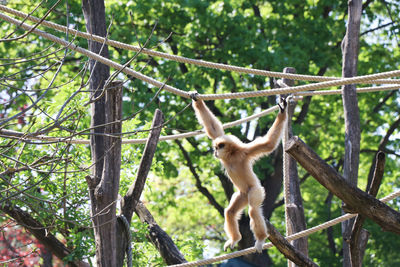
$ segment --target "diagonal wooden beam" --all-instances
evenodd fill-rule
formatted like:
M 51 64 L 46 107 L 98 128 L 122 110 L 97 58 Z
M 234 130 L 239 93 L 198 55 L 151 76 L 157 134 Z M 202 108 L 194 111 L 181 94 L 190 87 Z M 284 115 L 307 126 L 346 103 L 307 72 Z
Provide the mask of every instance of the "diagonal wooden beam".
M 343 201 L 358 213 L 371 219 L 383 228 L 383 230 L 400 234 L 400 214 L 382 202 L 348 182 L 332 167 L 324 161 L 308 146 L 298 137 L 292 137 L 287 143 L 285 150 L 307 171 L 320 183 L 326 188 Z
M 127 218 L 128 222 L 130 222 L 134 211 L 142 193 L 152 162 L 154 155 L 161 131 L 163 122 L 164 121 L 162 112 L 157 109 L 155 113 L 151 127 L 151 131 L 147 141 L 145 147 L 141 161 L 139 167 L 136 179 L 129 189 L 126 195 L 124 196 L 122 206 L 122 214 Z

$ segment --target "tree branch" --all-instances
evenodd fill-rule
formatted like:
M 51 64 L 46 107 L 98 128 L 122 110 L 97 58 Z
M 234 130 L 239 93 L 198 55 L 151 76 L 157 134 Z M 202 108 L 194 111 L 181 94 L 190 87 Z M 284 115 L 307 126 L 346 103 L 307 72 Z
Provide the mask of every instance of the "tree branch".
M 148 238 L 155 246 L 159 250 L 160 254 L 168 265 L 182 263 L 186 261 L 181 253 L 167 233 L 161 229 L 155 221 L 151 214 L 143 204 L 139 200 L 145 184 L 147 176 L 151 166 L 161 131 L 163 122 L 164 121 L 162 112 L 157 109 L 155 113 L 151 127 L 151 131 L 145 147 L 144 152 L 139 167 L 136 180 L 131 186 L 122 201 L 121 206 L 122 213 L 129 222 L 131 222 L 133 212 L 136 212 L 142 222 L 147 223 L 149 231 Z M 122 238 L 126 238 L 123 235 Z
M 319 266 L 307 257 L 288 242 L 272 224 L 267 220 L 266 219 L 266 224 L 270 235 L 268 238 L 283 255 L 288 259 L 296 264 L 300 266 L 314 266 L 312 267 Z
M 18 207 L 12 205 L 8 202 L 6 202 L 0 205 L 0 209 L 11 217 L 19 224 L 25 228 L 42 244 L 57 257 L 62 260 L 66 257 L 70 255 L 71 251 L 61 242 L 52 234 L 48 231 L 46 227 L 32 217 L 28 212 L 24 211 Z M 68 262 L 72 266 L 89 266 L 87 263 L 78 261 L 76 262 Z
M 153 157 L 155 153 L 156 148 L 161 131 L 161 127 L 157 127 L 163 124 L 163 115 L 161 111 L 157 109 L 154 116 L 153 122 L 151 126 L 151 131 L 144 150 L 137 174 L 137 176 L 134 182 L 129 189 L 127 193 L 124 197 L 122 203 L 122 213 L 126 218 L 130 223 L 131 221 L 132 215 L 139 200 L 145 184 L 147 177 L 149 171 L 151 166 Z
M 378 30 L 394 24 L 396 23 L 393 21 L 388 23 L 387 23 L 379 26 L 372 29 L 367 30 L 361 33 L 360 36 L 367 34 L 376 30 Z
M 394 132 L 394 131 L 400 127 L 400 116 L 398 116 L 398 117 L 389 128 L 385 135 L 381 140 L 378 147 L 378 151 L 373 159 L 373 161 L 370 168 L 368 176 L 368 179 L 367 188 L 369 188 L 371 183 L 374 172 L 376 161 L 379 151 L 383 151 L 386 152 L 386 145 L 388 144 L 389 140 L 389 139 Z
M 359 165 L 360 147 L 361 132 L 358 102 L 355 84 L 342 85 L 342 98 L 344 115 L 345 129 L 345 151 L 343 169 L 343 177 L 350 183 L 357 187 Z M 359 47 L 360 28 L 362 9 L 362 0 L 352 0 L 348 2 L 348 16 L 346 32 L 342 42 L 342 77 L 352 77 L 357 76 L 357 71 Z M 353 221 L 353 219 L 342 222 L 343 252 L 343 267 L 351 267 L 350 252 L 348 243 L 344 241 L 350 238 Z
M 160 253 L 165 262 L 169 265 L 182 263 L 187 262 L 173 241 L 169 236 L 156 222 L 150 212 L 141 201 L 138 201 L 135 210 L 136 213 L 142 222 L 148 225 L 149 234 L 147 236 L 149 240 L 150 240 Z
M 300 163 L 317 181 L 343 201 L 358 213 L 369 218 L 378 224 L 385 230 L 400 234 L 400 214 L 388 206 L 345 180 L 342 176 L 337 173 L 335 169 L 330 166 L 326 163 L 309 147 L 298 137 L 293 137 L 288 142 L 286 146 L 286 151 Z
M 349 242 L 350 250 L 351 262 L 354 267 L 362 266 L 362 260 L 367 240 L 368 240 L 368 232 L 361 228 L 365 220 L 365 217 L 358 215 L 355 220 Z M 376 197 L 383 178 L 385 161 L 385 154 L 379 151 L 376 157 L 376 162 L 374 174 L 370 189 L 367 188 L 368 194 L 374 197 Z M 363 233 L 362 231 L 366 231 Z

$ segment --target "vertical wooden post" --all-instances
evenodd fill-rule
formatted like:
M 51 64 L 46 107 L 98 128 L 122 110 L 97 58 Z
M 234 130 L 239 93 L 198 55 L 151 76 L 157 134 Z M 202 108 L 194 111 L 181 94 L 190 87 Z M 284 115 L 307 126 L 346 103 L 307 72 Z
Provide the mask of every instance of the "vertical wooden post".
M 360 145 L 360 124 L 358 103 L 356 90 L 356 86 L 353 84 L 351 85 L 346 85 L 341 88 L 343 92 L 342 96 L 344 112 L 345 126 L 345 151 L 343 171 L 343 176 L 347 181 L 356 186 L 358 178 L 358 172 Z M 342 63 L 342 77 L 353 77 L 357 75 L 358 54 L 359 46 L 360 23 L 362 10 L 362 0 L 352 0 L 348 2 L 348 20 L 346 34 L 343 40 L 342 45 L 343 62 Z M 343 267 L 351 267 L 350 252 L 348 241 L 350 237 L 354 219 L 342 223 L 343 251 Z
M 284 190 L 286 225 L 286 235 L 290 235 L 305 230 L 306 226 L 301 194 L 297 168 L 297 163 L 290 155 L 283 151 L 284 169 Z M 288 115 L 287 126 L 283 138 L 283 144 L 285 144 L 287 140 L 293 136 L 291 123 L 294 110 L 296 106 L 296 102 L 292 100 L 288 102 L 287 115 Z M 300 251 L 306 256 L 308 255 L 308 245 L 307 236 L 293 241 L 291 243 L 296 249 Z M 289 86 L 294 86 L 294 81 L 289 79 L 283 79 L 283 83 Z M 296 73 L 295 68 L 286 68 L 282 71 L 285 73 Z M 288 260 L 288 266 L 291 267 L 297 266 L 292 262 Z
M 97 154 L 91 156 L 97 160 L 94 165 L 101 164 L 103 168 L 100 176 L 88 181 L 91 193 L 92 216 L 96 245 L 97 266 L 117 266 L 117 241 L 116 208 L 120 177 L 121 153 L 121 133 L 122 125 L 121 121 L 122 115 L 122 82 L 110 82 L 105 90 L 104 95 L 104 106 L 102 112 L 104 112 L 105 124 L 104 131 L 103 142 L 104 151 L 102 155 Z M 92 139 L 92 146 L 96 146 L 97 144 Z

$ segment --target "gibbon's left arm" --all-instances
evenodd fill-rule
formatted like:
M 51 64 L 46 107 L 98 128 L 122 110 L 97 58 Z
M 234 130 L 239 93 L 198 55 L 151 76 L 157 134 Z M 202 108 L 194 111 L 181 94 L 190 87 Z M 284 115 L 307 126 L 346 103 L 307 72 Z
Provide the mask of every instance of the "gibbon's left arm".
M 211 139 L 215 139 L 220 136 L 224 135 L 224 131 L 221 123 L 209 109 L 205 104 L 203 100 L 197 100 L 193 99 L 193 103 L 192 104 L 196 114 L 196 116 L 201 124 L 202 124 L 207 134 Z
M 253 141 L 247 145 L 247 152 L 249 157 L 253 158 L 257 158 L 261 156 L 266 155 L 270 153 L 276 149 L 281 139 L 283 131 L 285 127 L 287 118 L 286 112 L 286 108 L 287 104 L 286 99 L 283 99 L 281 103 L 279 103 L 280 111 L 277 116 L 272 126 L 268 131 L 266 135 L 260 138 L 257 138 Z

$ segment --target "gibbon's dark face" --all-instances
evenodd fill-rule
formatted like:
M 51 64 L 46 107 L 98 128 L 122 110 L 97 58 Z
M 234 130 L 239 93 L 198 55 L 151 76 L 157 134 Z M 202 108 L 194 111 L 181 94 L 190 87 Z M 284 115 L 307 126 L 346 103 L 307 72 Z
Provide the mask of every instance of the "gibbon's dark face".
M 236 136 L 228 135 L 224 135 L 217 138 L 213 141 L 214 155 L 215 157 L 223 160 L 227 160 L 231 159 L 235 155 L 242 149 L 244 145 Z
M 225 143 L 224 142 L 220 142 L 216 144 L 215 143 L 214 150 L 214 156 L 217 158 L 219 158 L 221 154 L 223 149 L 224 149 L 225 145 Z

